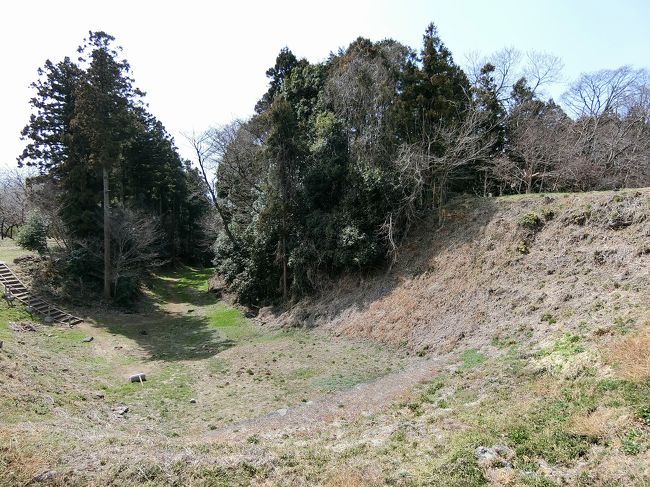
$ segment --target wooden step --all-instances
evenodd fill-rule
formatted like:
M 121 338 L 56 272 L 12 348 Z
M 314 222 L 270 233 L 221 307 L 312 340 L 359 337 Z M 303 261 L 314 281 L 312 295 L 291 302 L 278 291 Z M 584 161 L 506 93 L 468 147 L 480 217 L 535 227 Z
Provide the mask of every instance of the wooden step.
M 0 262 L 0 281 L 11 293 L 16 299 L 25 305 L 31 307 L 35 313 L 44 316 L 48 316 L 55 322 L 63 323 L 72 326 L 82 322 L 83 320 L 51 305 L 42 299 L 32 295 L 29 290 L 4 262 Z

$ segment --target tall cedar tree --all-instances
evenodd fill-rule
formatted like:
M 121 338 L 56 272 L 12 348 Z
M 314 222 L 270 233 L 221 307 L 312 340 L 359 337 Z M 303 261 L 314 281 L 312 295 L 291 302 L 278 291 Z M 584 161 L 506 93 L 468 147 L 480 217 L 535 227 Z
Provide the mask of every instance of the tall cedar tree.
M 118 57 L 118 50 L 111 48 L 114 38 L 102 32 L 92 33 L 79 50 L 80 56 L 78 64 L 67 58 L 57 64 L 47 61 L 43 69 L 39 69 L 39 79 L 32 85 L 37 95 L 30 101 L 34 112 L 21 134 L 29 143 L 18 160 L 19 165 L 36 166 L 41 174 L 40 180 L 54 185 L 58 209 L 72 250 L 86 242 L 96 242 L 104 251 L 104 270 L 97 272 L 92 262 L 85 266 L 86 276 L 102 275 L 104 293 L 114 292 L 118 282 L 111 283 L 111 249 L 110 226 L 106 221 L 111 204 L 146 212 L 159 222 L 164 235 L 158 245 L 165 258 L 204 259 L 198 244 L 203 237 L 199 224 L 209 205 L 201 188 L 197 187 L 195 174 L 183 163 L 162 124 L 149 114 L 141 100 L 142 93 L 133 86 L 128 63 Z M 106 230 L 104 245 L 97 242 L 102 230 Z
M 89 65 L 77 88 L 77 96 L 72 124 L 73 128 L 77 128 L 88 144 L 88 163 L 90 168 L 102 173 L 103 209 L 104 297 L 108 299 L 112 296 L 111 281 L 110 187 L 109 174 L 113 166 L 117 166 L 122 155 L 122 150 L 128 141 L 130 112 L 135 99 L 140 93 L 133 88 L 131 79 L 128 75 L 130 65 L 124 60 L 117 60 L 118 53 L 110 47 L 114 37 L 103 32 L 91 33 L 85 44 L 79 48 L 81 63 L 87 60 L 82 56 L 89 56 Z

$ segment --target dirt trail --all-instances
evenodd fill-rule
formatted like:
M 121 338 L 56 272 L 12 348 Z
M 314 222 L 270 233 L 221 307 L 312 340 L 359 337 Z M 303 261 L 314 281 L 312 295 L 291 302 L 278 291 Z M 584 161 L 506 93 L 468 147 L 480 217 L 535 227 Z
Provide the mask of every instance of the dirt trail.
M 360 384 L 350 389 L 334 393 L 296 407 L 278 410 L 210 432 L 203 440 L 226 441 L 239 441 L 254 435 L 271 438 L 285 434 L 311 432 L 323 429 L 335 422 L 342 420 L 349 421 L 361 416 L 367 416 L 377 412 L 393 402 L 405 396 L 418 384 L 432 380 L 439 372 L 443 364 L 442 359 L 430 358 L 416 361 L 402 371 L 382 377 L 372 381 Z

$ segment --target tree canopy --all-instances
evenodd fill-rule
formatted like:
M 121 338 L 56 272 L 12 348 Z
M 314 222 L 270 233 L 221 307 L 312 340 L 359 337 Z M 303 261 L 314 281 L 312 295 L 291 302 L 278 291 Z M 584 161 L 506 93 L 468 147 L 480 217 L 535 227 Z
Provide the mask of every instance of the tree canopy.
M 161 260 L 181 258 L 199 260 L 203 258 L 197 244 L 201 231 L 199 224 L 203 214 L 209 209 L 201 181 L 195 171 L 181 159 L 172 139 L 158 120 L 149 113 L 143 99 L 144 93 L 134 87 L 128 62 L 119 56 L 121 49 L 114 46 L 114 38 L 103 32 L 91 32 L 78 51 L 78 59 L 74 62 L 68 57 L 56 64 L 48 60 L 39 71 L 39 79 L 32 85 L 37 93 L 31 101 L 33 113 L 22 134 L 28 144 L 18 160 L 19 165 L 35 166 L 41 175 L 33 180 L 33 184 L 50 193 L 56 203 L 54 208 L 49 207 L 51 218 L 62 220 L 60 236 L 69 251 L 77 256 L 85 251 L 88 267 L 85 276 L 108 277 L 109 295 L 125 295 L 120 286 L 137 289 L 137 278 L 131 282 L 112 275 L 111 257 L 119 262 L 125 247 L 119 244 L 120 235 L 111 235 L 111 206 L 117 215 L 132 215 L 128 211 L 144 212 L 159 226 L 160 236 L 149 243 Z M 131 228 L 132 248 L 137 247 L 136 228 Z M 141 260 L 139 270 L 145 272 L 147 263 Z M 107 267 L 102 270 L 97 267 L 102 260 Z M 103 253 L 105 258 L 97 259 Z

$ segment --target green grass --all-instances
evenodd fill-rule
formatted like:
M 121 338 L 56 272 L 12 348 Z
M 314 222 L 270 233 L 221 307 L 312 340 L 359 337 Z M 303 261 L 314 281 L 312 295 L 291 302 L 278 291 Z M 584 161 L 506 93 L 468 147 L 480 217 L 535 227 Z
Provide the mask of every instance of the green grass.
M 470 349 L 463 352 L 460 356 L 461 363 L 460 370 L 467 370 L 472 369 L 482 364 L 486 361 L 487 357 L 476 349 Z
M 430 384 L 420 397 L 434 404 L 439 390 L 455 383 L 454 408 L 459 408 L 454 417 L 465 426 L 452 442 L 459 456 L 468 458 L 478 442 L 486 447 L 501 442 L 514 449 L 517 454 L 512 464 L 519 477 L 519 485 L 554 485 L 548 479 L 537 472 L 537 459 L 543 459 L 552 466 L 570 467 L 586 456 L 595 445 L 611 449 L 615 445 L 609 437 L 594 437 L 572 433 L 572 419 L 578 415 L 586 415 L 601 408 L 618 408 L 623 412 L 634 411 L 635 425 L 619 432 L 606 430 L 606 434 L 621 437 L 619 450 L 622 455 L 635 456 L 650 449 L 650 431 L 647 426 L 650 378 L 639 384 L 619 379 L 588 376 L 559 380 L 551 375 L 530 375 L 526 368 L 508 368 L 508 357 L 501 357 L 484 361 L 482 368 L 486 376 L 497 370 L 506 371 L 516 377 L 517 385 L 507 390 L 496 389 L 478 409 L 471 407 L 464 408 L 458 398 L 471 389 L 472 381 L 478 381 L 480 377 L 455 375 L 445 382 L 436 381 Z M 567 357 L 579 352 L 578 336 L 566 334 L 553 345 L 552 351 Z M 556 392 L 538 393 L 553 384 L 562 386 Z M 470 478 L 467 482 L 472 485 L 480 480 Z
M 29 315 L 24 311 L 22 306 L 16 305 L 11 307 L 7 305 L 5 301 L 1 299 L 0 304 L 0 340 L 14 340 L 14 332 L 9 329 L 9 322 L 26 321 L 30 321 L 31 319 Z
M 530 212 L 523 215 L 518 221 L 518 225 L 529 230 L 538 230 L 543 224 L 542 218 L 538 214 L 534 212 Z
M 175 268 L 166 270 L 162 272 L 149 282 L 149 287 L 154 292 L 154 297 L 159 303 L 174 302 L 187 302 L 198 306 L 209 304 L 215 299 L 207 293 L 208 289 L 208 282 L 214 273 L 214 269 L 210 268 L 196 268 L 184 265 L 179 265 Z
M 348 389 L 364 381 L 363 377 L 355 373 L 340 372 L 335 374 L 315 379 L 312 383 L 316 388 L 324 392 L 334 392 L 338 390 Z
M 4 261 L 11 266 L 15 258 L 25 255 L 35 255 L 33 252 L 25 250 L 18 246 L 14 239 L 12 240 L 7 238 L 0 241 L 0 261 Z
M 553 344 L 553 346 L 541 349 L 536 355 L 539 357 L 555 354 L 561 357 L 569 357 L 584 352 L 585 350 L 584 346 L 580 345 L 582 338 L 581 336 L 568 333 L 566 333 Z
M 185 425 L 174 420 L 189 413 L 189 399 L 193 396 L 195 380 L 184 367 L 177 364 L 169 364 L 158 369 L 155 374 L 150 374 L 144 383 L 120 382 L 103 389 L 106 395 L 107 400 L 114 402 L 128 404 L 130 409 L 129 414 L 138 418 L 157 419 L 165 422 L 167 433 L 173 432 L 177 434 L 185 429 Z

